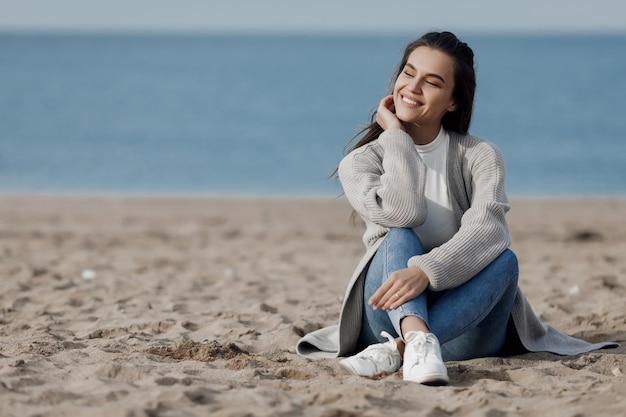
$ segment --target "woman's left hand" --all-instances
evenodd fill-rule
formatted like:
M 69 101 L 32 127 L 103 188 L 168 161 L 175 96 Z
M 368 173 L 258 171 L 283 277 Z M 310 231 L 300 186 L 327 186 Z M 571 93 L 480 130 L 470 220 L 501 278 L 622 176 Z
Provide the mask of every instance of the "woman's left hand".
M 397 308 L 404 303 L 420 295 L 429 286 L 429 280 L 425 273 L 419 268 L 413 266 L 393 272 L 389 277 L 377 291 L 372 296 L 367 302 L 376 310 L 381 309 L 388 310 Z

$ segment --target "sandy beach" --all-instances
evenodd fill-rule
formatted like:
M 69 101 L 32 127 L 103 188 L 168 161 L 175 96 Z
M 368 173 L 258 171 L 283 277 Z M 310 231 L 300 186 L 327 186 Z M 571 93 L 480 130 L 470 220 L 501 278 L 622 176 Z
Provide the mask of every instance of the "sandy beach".
M 309 361 L 295 355 L 295 343 L 304 333 L 336 322 L 347 281 L 363 252 L 360 226 L 350 223 L 350 208 L 344 199 L 126 198 L 1 196 L 0 205 L 0 416 L 15 416 L 306 416 L 335 417 L 370 416 L 590 416 L 619 416 L 626 410 L 626 310 L 626 199 L 513 199 L 508 218 L 520 264 L 520 284 L 540 317 L 562 331 L 591 341 L 616 340 L 622 347 L 566 357 L 545 353 L 447 363 L 451 385 L 436 388 L 403 382 L 398 373 L 374 379 L 343 374 L 336 360 Z

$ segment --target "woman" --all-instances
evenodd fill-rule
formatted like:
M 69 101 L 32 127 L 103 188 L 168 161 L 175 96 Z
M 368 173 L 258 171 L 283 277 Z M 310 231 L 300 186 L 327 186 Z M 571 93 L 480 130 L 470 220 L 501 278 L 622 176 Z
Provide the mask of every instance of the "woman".
M 398 371 L 403 364 L 403 379 L 424 384 L 446 384 L 449 378 L 443 361 L 500 355 L 521 350 L 576 354 L 616 344 L 592 344 L 563 334 L 538 320 L 517 285 L 518 271 L 517 259 L 509 249 L 510 235 L 505 217 L 509 204 L 504 188 L 504 163 L 500 150 L 491 143 L 468 134 L 476 82 L 472 50 L 450 32 L 426 34 L 408 45 L 395 75 L 392 93 L 381 100 L 373 121 L 353 148 L 340 163 L 338 173 L 347 199 L 366 225 L 363 240 L 367 249 L 348 286 L 338 324 L 309 333 L 298 342 L 297 352 L 307 358 L 349 356 L 340 361 L 342 368 L 358 375 L 369 376 Z

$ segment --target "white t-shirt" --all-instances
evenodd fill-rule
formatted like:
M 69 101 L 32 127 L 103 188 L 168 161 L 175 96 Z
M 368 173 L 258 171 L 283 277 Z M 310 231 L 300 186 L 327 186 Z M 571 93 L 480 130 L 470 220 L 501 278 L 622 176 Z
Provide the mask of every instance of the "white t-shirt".
M 425 195 L 427 208 L 427 216 L 425 222 L 414 229 L 421 241 L 426 252 L 448 241 L 457 231 L 448 188 L 447 173 L 447 159 L 450 136 L 442 127 L 436 138 L 427 145 L 415 145 L 418 152 L 427 167 Z

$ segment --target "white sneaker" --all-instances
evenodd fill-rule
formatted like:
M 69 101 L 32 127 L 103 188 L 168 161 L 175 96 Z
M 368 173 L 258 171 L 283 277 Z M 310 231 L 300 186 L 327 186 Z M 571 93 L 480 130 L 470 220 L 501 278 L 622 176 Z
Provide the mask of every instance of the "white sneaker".
M 438 340 L 434 334 L 420 331 L 412 331 L 405 334 L 405 348 L 404 357 L 403 380 L 410 381 L 428 385 L 445 385 L 449 381 L 446 368 L 442 360 L 440 346 Z
M 350 373 L 362 376 L 375 376 L 387 372 L 395 372 L 399 370 L 402 362 L 402 358 L 398 350 L 395 339 L 389 333 L 382 331 L 381 335 L 387 338 L 389 342 L 380 343 L 371 345 L 356 355 L 341 360 L 340 365 L 344 370 Z

